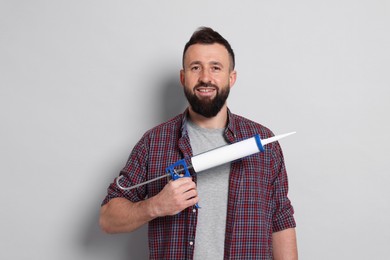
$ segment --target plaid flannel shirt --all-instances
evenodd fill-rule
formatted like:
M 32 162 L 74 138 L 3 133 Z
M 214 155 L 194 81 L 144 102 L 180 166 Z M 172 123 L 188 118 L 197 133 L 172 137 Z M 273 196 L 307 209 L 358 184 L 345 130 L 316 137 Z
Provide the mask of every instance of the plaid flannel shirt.
M 265 152 L 252 155 L 237 161 L 232 162 L 229 183 L 229 190 L 225 240 L 224 259 L 272 259 L 272 233 L 285 229 L 295 227 L 294 213 L 293 208 L 287 196 L 288 188 L 288 181 L 282 151 L 278 143 L 274 142 L 265 146 Z M 192 156 L 190 142 L 186 129 L 186 112 L 146 132 L 142 138 L 135 146 L 126 164 L 121 173 L 124 177 L 121 182 L 126 186 L 131 186 L 162 175 L 166 167 L 183 158 L 189 163 Z M 148 228 L 150 259 L 192 259 L 196 240 L 197 208 L 191 207 L 177 215 L 158 218 L 151 221 Z M 273 136 L 272 132 L 265 127 L 228 111 L 228 124 L 225 131 L 225 137 L 230 144 L 253 136 L 258 133 L 262 139 Z M 107 195 L 102 204 L 116 197 L 123 197 L 135 202 L 140 201 L 157 194 L 169 180 L 165 178 L 129 191 L 124 191 L 118 188 L 114 182 L 109 186 Z

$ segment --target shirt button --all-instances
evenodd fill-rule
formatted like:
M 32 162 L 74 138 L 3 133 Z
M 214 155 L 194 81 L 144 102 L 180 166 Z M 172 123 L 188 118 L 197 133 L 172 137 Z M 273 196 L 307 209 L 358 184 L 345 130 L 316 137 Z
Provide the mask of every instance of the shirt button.
M 194 214 L 195 212 L 196 214 L 196 209 L 195 208 L 192 210 Z
M 195 242 L 191 241 L 189 243 L 191 247 L 194 243 Z

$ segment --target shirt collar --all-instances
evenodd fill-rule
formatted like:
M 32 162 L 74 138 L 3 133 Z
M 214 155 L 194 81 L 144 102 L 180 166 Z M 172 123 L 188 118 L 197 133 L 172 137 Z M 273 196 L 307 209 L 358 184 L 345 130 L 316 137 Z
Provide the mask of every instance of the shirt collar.
M 227 126 L 226 126 L 224 134 L 228 141 L 232 143 L 235 142 L 235 141 L 237 137 L 236 128 L 237 130 L 235 116 L 233 113 L 232 114 L 229 108 L 227 110 L 228 115 L 228 119 Z M 182 136 L 188 135 L 187 134 L 187 124 L 188 108 L 182 113 L 182 117 L 181 132 Z
M 225 130 L 225 136 L 229 142 L 230 141 L 232 143 L 236 141 L 237 135 L 236 129 L 237 129 L 235 117 L 236 116 L 232 113 L 231 112 L 229 108 L 228 111 L 228 119 L 227 126 Z
M 181 132 L 181 135 L 183 138 L 186 134 L 187 136 L 187 125 L 186 127 L 187 123 L 188 109 L 188 108 L 182 113 L 181 117 L 182 116 Z

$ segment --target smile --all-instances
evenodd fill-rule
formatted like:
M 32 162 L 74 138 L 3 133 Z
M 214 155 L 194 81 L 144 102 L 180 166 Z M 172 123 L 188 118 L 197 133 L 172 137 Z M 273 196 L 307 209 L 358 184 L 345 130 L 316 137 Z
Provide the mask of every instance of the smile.
M 211 92 L 215 90 L 216 89 L 210 88 L 200 88 L 196 90 L 203 93 Z

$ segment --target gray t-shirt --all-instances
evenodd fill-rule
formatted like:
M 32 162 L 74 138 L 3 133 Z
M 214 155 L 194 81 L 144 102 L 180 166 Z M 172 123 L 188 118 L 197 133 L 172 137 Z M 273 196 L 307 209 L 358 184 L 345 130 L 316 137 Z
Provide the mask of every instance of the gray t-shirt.
M 227 204 L 229 183 L 230 163 L 223 165 L 207 170 L 201 172 L 197 174 L 197 186 L 198 194 L 200 198 L 199 203 L 198 217 L 195 241 L 194 260 L 223 259 L 224 253 L 224 245 L 226 220 Z M 187 124 L 187 128 L 193 153 L 195 155 L 227 144 L 223 134 L 225 129 L 210 129 L 202 128 L 196 125 L 189 120 Z

